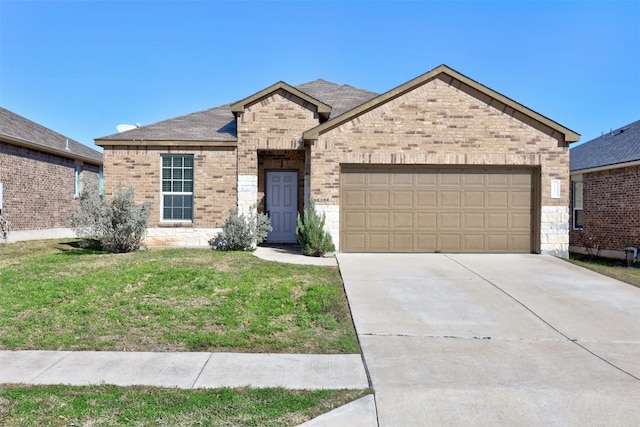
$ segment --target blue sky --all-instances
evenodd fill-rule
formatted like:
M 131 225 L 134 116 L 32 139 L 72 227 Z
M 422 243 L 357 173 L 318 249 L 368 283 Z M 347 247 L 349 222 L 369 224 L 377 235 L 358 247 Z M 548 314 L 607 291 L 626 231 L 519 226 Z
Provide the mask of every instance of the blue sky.
M 242 99 L 280 80 L 295 85 L 320 78 L 383 93 L 443 63 L 581 134 L 581 142 L 640 119 L 640 1 L 339 1 L 218 1 L 0 0 L 0 106 L 95 148 L 92 139 L 115 133 L 117 124 L 138 122 L 144 125 Z

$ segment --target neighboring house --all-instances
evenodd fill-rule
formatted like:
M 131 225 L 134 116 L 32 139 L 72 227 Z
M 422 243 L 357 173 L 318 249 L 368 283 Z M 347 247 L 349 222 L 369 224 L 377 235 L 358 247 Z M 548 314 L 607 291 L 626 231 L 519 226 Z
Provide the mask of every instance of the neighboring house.
M 569 143 L 577 141 L 580 135 L 463 75 L 442 65 L 381 95 L 352 87 L 319 80 L 293 87 L 282 81 L 232 104 L 190 114 L 95 140 L 104 150 L 105 194 L 112 194 L 119 185 L 134 185 L 137 199 L 153 203 L 148 239 L 150 245 L 201 246 L 219 230 L 233 207 L 246 214 L 255 205 L 270 216 L 274 229 L 267 239 L 272 242 L 295 242 L 296 215 L 313 200 L 317 210 L 326 213 L 326 227 L 341 252 L 484 252 L 545 253 L 567 256 L 569 244 Z
M 572 211 L 570 241 L 572 251 L 598 253 L 603 256 L 622 258 L 626 247 L 640 247 L 640 120 L 571 149 L 570 165 L 572 186 Z
M 10 222 L 11 228 L 7 241 L 11 241 L 76 236 L 67 226 L 72 207 L 81 189 L 81 181 L 87 179 L 99 179 L 102 165 L 102 157 L 101 153 L 10 111 L 0 107 L 0 215 Z

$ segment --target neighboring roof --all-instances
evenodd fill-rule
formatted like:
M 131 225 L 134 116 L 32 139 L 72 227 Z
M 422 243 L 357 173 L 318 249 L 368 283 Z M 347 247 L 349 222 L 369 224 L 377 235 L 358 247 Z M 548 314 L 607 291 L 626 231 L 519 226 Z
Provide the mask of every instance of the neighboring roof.
M 622 167 L 627 163 L 640 161 L 640 120 L 624 126 L 578 146 L 570 150 L 570 170 L 573 172 L 595 168 Z
M 385 103 L 404 95 L 417 87 L 443 75 L 460 82 L 483 94 L 492 98 L 511 108 L 516 112 L 523 116 L 522 119 L 534 120 L 563 135 L 565 140 L 570 143 L 578 141 L 580 135 L 550 119 L 475 81 L 444 65 L 441 65 L 418 77 L 368 101 L 344 114 L 334 118 L 304 133 L 304 140 L 316 140 L 323 133 L 355 118 Z
M 239 112 L 248 104 L 279 89 L 285 90 L 318 107 L 319 113 L 326 115 L 325 119 L 335 117 L 375 97 L 376 93 L 360 89 L 347 85 L 340 85 L 320 79 L 293 87 L 283 82 L 279 82 L 249 97 L 235 103 L 177 117 L 127 131 L 95 139 L 97 145 L 108 145 L 127 144 L 140 141 L 153 141 L 157 143 L 174 144 L 178 141 L 192 142 L 237 143 L 237 132 L 234 111 Z
M 328 119 L 331 112 L 331 106 L 330 106 L 307 94 L 291 86 L 284 82 L 280 81 L 238 102 L 231 104 L 231 111 L 236 115 L 243 113 L 247 105 L 251 104 L 260 99 L 278 90 L 282 89 L 296 96 L 306 102 L 316 107 L 318 113 L 324 120 Z
M 0 139 L 9 143 L 52 154 L 58 155 L 63 157 L 85 161 L 97 165 L 102 165 L 103 159 L 101 153 L 74 140 L 36 123 L 4 108 L 0 107 Z

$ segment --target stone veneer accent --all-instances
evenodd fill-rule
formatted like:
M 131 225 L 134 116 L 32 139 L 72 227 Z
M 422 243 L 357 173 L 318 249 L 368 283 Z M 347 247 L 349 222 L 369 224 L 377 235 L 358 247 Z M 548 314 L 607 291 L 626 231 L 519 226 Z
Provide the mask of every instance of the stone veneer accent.
M 238 215 L 242 214 L 247 215 L 251 213 L 253 209 L 257 207 L 258 197 L 258 177 L 255 175 L 238 175 Z
M 209 240 L 213 238 L 223 230 L 220 228 L 191 228 L 177 227 L 175 228 L 148 228 L 146 235 L 146 244 L 150 247 L 192 247 L 197 248 L 209 246 Z
M 568 258 L 569 254 L 569 208 L 561 206 L 541 206 L 541 226 L 540 230 L 541 240 L 541 253 L 551 255 Z
M 341 164 L 422 165 L 480 165 L 529 166 L 540 171 L 541 201 L 540 251 L 566 256 L 568 246 L 569 149 L 562 135 L 537 123 L 530 123 L 520 113 L 453 79 L 435 78 L 414 89 L 323 134 L 311 146 L 310 163 L 311 197 L 318 206 L 339 206 L 339 181 Z M 551 198 L 550 187 L 553 179 L 562 181 L 560 198 Z M 334 234 L 339 230 L 339 218 L 331 221 L 330 231 Z

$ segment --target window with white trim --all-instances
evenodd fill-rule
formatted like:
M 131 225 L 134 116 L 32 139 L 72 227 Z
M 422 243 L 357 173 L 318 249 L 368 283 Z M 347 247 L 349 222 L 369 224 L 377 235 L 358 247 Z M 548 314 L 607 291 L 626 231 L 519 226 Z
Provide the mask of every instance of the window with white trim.
M 577 230 L 583 229 L 584 225 L 583 200 L 583 181 L 573 181 L 573 228 Z
M 163 221 L 193 221 L 193 190 L 194 164 L 193 155 L 184 155 L 162 155 L 162 178 L 161 182 L 162 200 L 162 210 L 161 217 Z
M 81 177 L 83 169 L 83 165 L 77 165 L 79 164 L 75 165 L 75 180 L 74 178 L 75 186 L 74 195 L 79 198 L 81 191 Z

